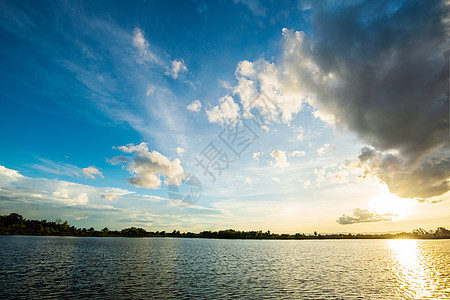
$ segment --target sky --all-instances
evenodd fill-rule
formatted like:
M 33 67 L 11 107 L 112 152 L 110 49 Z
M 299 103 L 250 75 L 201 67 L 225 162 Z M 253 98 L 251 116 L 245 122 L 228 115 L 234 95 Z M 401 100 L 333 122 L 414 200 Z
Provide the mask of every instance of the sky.
M 78 227 L 120 229 L 133 226 L 152 231 L 255 230 L 283 233 L 398 232 L 420 228 L 450 227 L 449 68 L 449 1 L 252 1 L 248 0 L 212 1 L 0 1 L 0 210 L 0 214 L 19 213 L 29 219 L 65 220 Z

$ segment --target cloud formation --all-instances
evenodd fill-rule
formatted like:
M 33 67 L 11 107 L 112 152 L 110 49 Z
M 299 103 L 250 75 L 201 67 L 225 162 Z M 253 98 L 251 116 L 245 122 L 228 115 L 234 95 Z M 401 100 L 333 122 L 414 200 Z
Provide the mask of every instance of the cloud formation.
M 148 42 L 145 38 L 143 33 L 141 29 L 137 28 L 133 31 L 133 33 L 132 42 L 134 47 L 137 48 L 139 54 L 135 61 L 142 64 L 146 62 L 156 63 L 160 64 L 161 63 L 159 58 L 150 50 L 150 46 Z
M 259 158 L 262 154 L 262 152 L 254 152 L 252 157 L 254 158 L 252 159 L 259 160 Z
M 397 215 L 389 213 L 383 214 L 378 214 L 372 211 L 365 209 L 357 208 L 353 210 L 353 215 L 349 216 L 344 214 L 336 221 L 338 224 L 345 225 L 360 223 L 371 223 L 382 222 L 384 221 L 389 222 L 393 220 L 391 219 Z
M 375 176 L 386 183 L 389 187 L 390 191 L 403 198 L 419 198 L 424 199 L 443 194 L 449 190 L 450 176 L 450 160 L 447 153 L 435 153 L 424 157 L 415 163 L 411 165 L 410 161 L 400 156 L 398 152 L 384 152 L 378 151 L 373 147 L 366 147 L 362 149 L 357 161 L 350 163 L 364 169 L 364 176 Z
M 289 163 L 287 162 L 286 151 L 278 150 L 273 150 L 270 155 L 274 160 L 270 162 L 270 165 L 274 167 L 276 167 L 285 168 L 289 166 Z
M 38 158 L 39 162 L 38 164 L 32 164 L 31 167 L 32 167 L 43 172 L 60 175 L 66 175 L 72 177 L 76 176 L 77 177 L 82 177 L 82 169 L 76 166 L 70 164 L 52 161 L 52 160 L 42 158 Z
M 447 192 L 449 175 L 445 169 L 450 159 L 448 143 L 448 66 L 449 6 L 448 1 L 407 1 L 400 3 L 364 1 L 344 3 L 337 10 L 331 5 L 313 1 L 310 12 L 314 31 L 314 39 L 303 32 L 283 29 L 283 54 L 276 64 L 261 59 L 254 62 L 243 61 L 239 63 L 236 72 L 237 83 L 233 92 L 239 97 L 246 118 L 251 109 L 257 107 L 265 111 L 269 117 L 288 123 L 306 101 L 313 107 L 315 116 L 346 131 L 354 133 L 363 141 L 381 153 L 396 152 L 398 171 L 394 171 L 394 158 L 379 165 L 377 160 L 365 160 L 365 164 L 376 163 L 368 169 L 385 181 L 393 192 L 410 197 L 433 197 Z M 405 190 L 408 181 L 417 186 Z M 433 183 L 429 179 L 419 180 L 431 174 Z M 267 99 L 271 99 L 268 105 L 260 104 Z M 325 152 L 319 149 L 319 156 Z
M 297 137 L 295 138 L 299 141 L 302 141 L 304 137 L 303 134 L 304 132 L 302 127 L 300 125 L 299 127 L 295 129 L 296 134 L 297 132 Z
M 307 154 L 306 153 L 305 151 L 301 151 L 295 150 L 296 151 L 292 151 L 289 155 L 291 157 L 301 157 Z
M 20 204 L 46 205 L 52 207 L 68 207 L 92 209 L 113 210 L 112 206 L 102 203 L 101 198 L 107 199 L 106 194 L 112 197 L 134 193 L 129 191 L 117 188 L 109 188 L 95 187 L 59 180 L 53 180 L 38 178 L 31 178 L 22 175 L 17 171 L 0 166 L 0 201 L 4 207 L 9 204 L 16 206 Z
M 183 59 L 179 59 L 179 60 L 176 59 L 172 61 L 170 66 L 165 73 L 166 75 L 170 76 L 174 79 L 178 79 L 180 73 L 183 73 L 188 71 Z
M 412 159 L 417 159 L 423 154 L 441 145 L 448 129 L 446 105 L 446 59 L 444 54 L 447 49 L 447 33 L 445 16 L 448 6 L 438 0 L 432 3 L 420 2 L 405 2 L 392 12 L 388 4 L 378 4 L 368 1 L 359 6 L 350 4 L 342 10 L 334 10 L 317 5 L 314 9 L 313 23 L 318 41 L 313 41 L 303 33 L 285 30 L 285 52 L 283 68 L 290 76 L 291 82 L 298 82 L 297 88 L 312 95 L 310 102 L 317 108 L 317 116 L 358 134 L 361 139 L 380 150 L 388 150 L 395 149 Z M 369 18 L 368 11 L 378 12 Z
M 183 156 L 183 155 L 185 151 L 185 149 L 180 147 L 176 147 L 175 149 L 177 153 L 180 157 Z
M 289 123 L 294 115 L 299 112 L 303 105 L 302 98 L 307 96 L 299 95 L 297 90 L 285 88 L 285 83 L 281 69 L 276 65 L 261 59 L 255 62 L 241 61 L 238 65 L 235 73 L 238 83 L 233 89 L 233 94 L 239 97 L 243 110 L 244 117 L 253 117 L 252 111 L 257 110 L 268 120 L 273 121 L 280 119 L 284 122 Z
M 133 185 L 138 187 L 142 187 L 150 189 L 156 189 L 160 187 L 162 182 L 161 178 L 170 180 L 174 177 L 179 175 L 183 176 L 184 172 L 179 159 L 177 158 L 172 161 L 163 155 L 156 151 L 149 151 L 148 145 L 144 142 L 138 145 L 130 144 L 116 148 L 127 154 L 132 154 L 132 157 L 127 157 L 119 156 L 118 159 L 114 158 L 111 161 L 125 161 L 126 158 L 127 169 L 133 176 L 128 179 L 128 182 Z
M 201 102 L 198 100 L 194 100 L 192 103 L 187 106 L 187 109 L 190 111 L 195 112 L 199 112 L 201 110 L 202 106 Z
M 261 5 L 259 0 L 234 0 L 234 3 L 237 4 L 241 3 L 246 6 L 247 6 L 250 11 L 251 11 L 253 15 L 257 16 L 262 17 L 266 16 L 267 8 L 266 8 Z
M 86 168 L 83 168 L 82 170 L 83 174 L 87 177 L 93 179 L 95 179 L 95 176 L 100 176 L 98 177 L 104 178 L 104 177 L 101 171 L 100 171 L 94 166 L 90 166 Z
M 72 177 L 76 176 L 77 177 L 82 177 L 83 174 L 86 178 L 95 179 L 97 175 L 99 177 L 104 178 L 102 172 L 98 168 L 94 166 L 90 166 L 85 168 L 81 168 L 74 165 L 69 164 L 60 162 L 56 162 L 48 159 L 38 158 L 40 162 L 39 164 L 32 164 L 31 166 L 35 169 L 48 173 L 60 175 L 66 175 Z
M 234 102 L 233 98 L 227 95 L 219 99 L 219 105 L 215 106 L 211 109 L 206 111 L 209 122 L 216 123 L 221 125 L 236 121 L 239 117 L 239 113 L 240 109 L 238 104 Z
M 330 144 L 325 144 L 317 150 L 318 155 L 321 156 L 322 156 L 331 149 L 331 148 Z

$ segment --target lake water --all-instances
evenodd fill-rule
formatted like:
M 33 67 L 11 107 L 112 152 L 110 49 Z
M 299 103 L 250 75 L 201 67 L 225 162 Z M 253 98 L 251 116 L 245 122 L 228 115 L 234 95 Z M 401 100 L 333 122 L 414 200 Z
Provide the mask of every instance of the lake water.
M 259 299 L 263 298 L 310 299 L 450 299 L 450 240 L 243 240 L 184 239 L 166 238 L 145 238 L 141 239 L 117 238 L 27 237 L 23 236 L 0 236 L 0 298 L 137 298 L 206 299 Z

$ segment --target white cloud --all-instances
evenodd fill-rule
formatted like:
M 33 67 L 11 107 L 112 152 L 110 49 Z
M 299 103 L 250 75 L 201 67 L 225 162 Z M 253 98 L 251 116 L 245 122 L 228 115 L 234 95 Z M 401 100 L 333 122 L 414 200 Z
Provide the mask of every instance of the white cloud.
M 170 76 L 175 79 L 178 79 L 180 73 L 183 73 L 188 71 L 188 70 L 184 63 L 183 59 L 179 59 L 179 60 L 176 59 L 171 62 L 171 66 L 169 67 L 165 73 L 166 75 Z
M 23 177 L 18 171 L 6 168 L 6 167 L 0 165 L 0 175 L 2 175 L 2 181 L 0 181 L 0 183 L 4 184 L 4 183 L 8 182 L 12 182 L 16 180 L 17 179 L 23 178 Z
M 306 153 L 305 151 L 300 151 L 296 150 L 292 152 L 289 155 L 289 157 L 301 157 L 307 154 Z
M 272 179 L 272 181 L 280 183 L 281 182 L 279 178 L 275 177 L 272 177 L 271 181 Z
M 183 176 L 184 172 L 179 159 L 175 158 L 172 162 L 168 158 L 156 151 L 149 151 L 148 145 L 143 141 L 141 144 L 137 145 L 131 144 L 124 146 L 116 147 L 121 151 L 128 154 L 133 154 L 133 157 L 127 159 L 127 170 L 134 175 L 128 179 L 129 183 L 136 186 L 152 189 L 156 189 L 160 187 L 162 182 L 160 178 L 166 178 L 169 180 L 176 176 L 180 175 Z
M 101 171 L 100 171 L 94 166 L 90 166 L 86 168 L 83 168 L 82 170 L 83 174 L 87 177 L 93 179 L 95 179 L 95 176 L 98 176 L 104 178 L 104 177 Z
M 260 152 L 255 152 L 254 154 L 253 152 L 253 157 L 255 160 L 259 160 L 259 157 L 264 153 Z
M 236 104 L 231 96 L 227 95 L 219 99 L 219 105 L 215 106 L 210 110 L 206 110 L 206 112 L 209 122 L 213 123 L 217 123 L 221 125 L 228 123 L 237 121 L 239 117 L 239 113 L 240 109 L 238 104 Z
M 199 112 L 201 110 L 202 106 L 201 102 L 198 100 L 194 100 L 192 103 L 187 106 L 187 109 L 193 112 Z
M 177 153 L 180 157 L 184 155 L 183 154 L 185 151 L 186 150 L 180 147 L 176 147 L 175 149 Z
M 278 150 L 273 150 L 270 155 L 271 155 L 274 160 L 270 162 L 270 165 L 274 167 L 276 167 L 285 168 L 289 166 L 288 161 L 287 163 L 286 151 Z
M 252 117 L 252 110 L 256 109 L 268 120 L 274 121 L 279 119 L 288 124 L 292 119 L 293 115 L 299 112 L 307 95 L 299 94 L 298 92 L 287 86 L 284 78 L 285 74 L 282 74 L 276 65 L 261 59 L 255 62 L 241 61 L 238 65 L 235 73 L 238 84 L 233 88 L 233 93 L 239 97 L 246 118 Z
M 253 63 L 250 62 L 246 60 L 242 60 L 244 61 L 239 62 L 236 70 L 236 74 L 239 76 L 243 76 L 248 77 L 252 76 L 256 74 Z
M 317 150 L 318 155 L 321 156 L 323 155 L 331 149 L 331 148 L 330 144 L 325 144 Z
M 304 132 L 302 127 L 300 125 L 295 131 L 297 135 L 296 139 L 299 141 L 302 141 L 304 137 L 303 134 Z
M 149 151 L 147 143 L 143 142 L 138 145 L 130 144 L 129 144 L 125 146 L 120 146 L 116 148 L 127 154 L 130 154 L 134 152 L 141 153 L 145 153 Z M 127 162 L 128 160 L 128 159 L 122 156 L 119 156 L 121 160 L 126 159 Z
M 147 62 L 156 63 L 160 64 L 160 60 L 159 59 L 150 49 L 149 43 L 147 41 L 144 36 L 143 32 L 138 28 L 136 28 L 133 33 L 133 45 L 138 49 L 139 55 L 136 60 L 136 62 L 141 63 L 141 64 Z

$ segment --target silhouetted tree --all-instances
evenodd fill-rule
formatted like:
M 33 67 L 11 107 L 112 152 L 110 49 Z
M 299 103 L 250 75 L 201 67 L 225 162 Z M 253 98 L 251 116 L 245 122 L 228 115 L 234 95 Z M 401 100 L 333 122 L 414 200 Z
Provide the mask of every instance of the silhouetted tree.
M 96 231 L 93 227 L 80 229 L 74 226 L 70 226 L 67 221 L 62 222 L 59 218 L 53 222 L 49 222 L 45 220 L 28 220 L 16 213 L 12 213 L 8 215 L 0 216 L 0 234 L 43 235 L 60 235 L 83 236 L 113 236 L 136 237 L 167 237 L 204 238 L 237 239 L 320 239 L 324 238 L 329 239 L 363 239 L 408 238 L 421 238 L 425 239 L 434 238 L 450 238 L 450 231 L 443 227 L 438 227 L 435 232 L 434 230 L 427 231 L 423 228 L 415 229 L 410 233 L 388 234 L 328 234 L 322 235 L 314 231 L 314 235 L 308 235 L 297 233 L 293 235 L 289 234 L 274 234 L 269 231 L 263 232 L 261 230 L 255 231 L 238 231 L 231 229 L 216 231 L 204 231 L 199 233 L 187 232 L 182 233 L 178 230 L 173 230 L 170 234 L 164 231 L 148 232 L 144 229 L 134 227 L 122 229 L 121 231 L 110 231 L 106 226 L 100 231 Z

